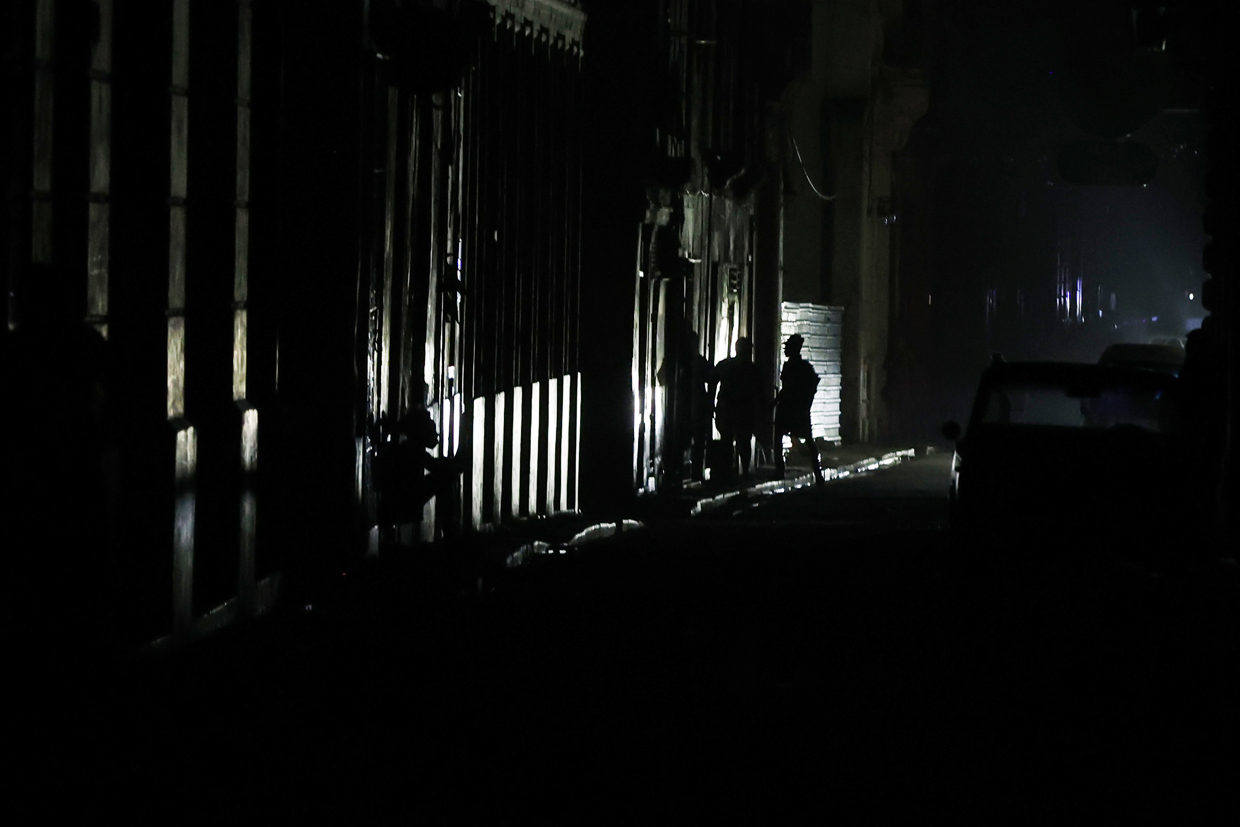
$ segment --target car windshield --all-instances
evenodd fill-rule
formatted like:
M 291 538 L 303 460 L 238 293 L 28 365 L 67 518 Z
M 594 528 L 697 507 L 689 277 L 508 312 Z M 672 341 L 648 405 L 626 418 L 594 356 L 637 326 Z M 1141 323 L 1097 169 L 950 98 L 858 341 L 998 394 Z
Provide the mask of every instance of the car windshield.
M 1006 424 L 1101 429 L 1122 425 L 1136 426 L 1152 431 L 1165 433 L 1179 428 L 1178 408 L 1168 388 L 1157 384 L 1091 380 L 1059 382 L 1012 377 L 991 383 L 979 401 L 977 422 L 981 424 Z

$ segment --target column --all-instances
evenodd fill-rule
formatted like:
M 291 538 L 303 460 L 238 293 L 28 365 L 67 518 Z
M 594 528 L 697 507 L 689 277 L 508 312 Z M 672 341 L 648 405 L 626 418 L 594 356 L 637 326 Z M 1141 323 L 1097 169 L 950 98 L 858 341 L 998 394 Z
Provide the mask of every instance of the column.
M 184 639 L 191 632 L 194 552 L 195 485 L 197 436 L 194 428 L 185 418 L 185 299 L 188 143 L 189 0 L 173 0 L 170 102 L 169 261 L 167 316 L 167 419 L 175 434 L 175 498 L 172 577 L 174 639 Z
M 108 335 L 109 257 L 111 151 L 111 86 L 112 0 L 94 0 L 100 22 L 98 40 L 93 44 L 90 63 L 90 122 L 87 245 L 87 285 L 86 318 L 106 339 Z
M 238 594 L 243 613 L 252 614 L 257 610 L 255 561 L 257 521 L 258 411 L 250 399 L 247 373 L 249 346 L 249 220 L 251 121 L 252 13 L 248 0 L 238 3 L 236 115 L 236 154 L 233 297 L 233 399 L 243 414 L 240 451 L 242 482 L 239 510 L 239 545 Z

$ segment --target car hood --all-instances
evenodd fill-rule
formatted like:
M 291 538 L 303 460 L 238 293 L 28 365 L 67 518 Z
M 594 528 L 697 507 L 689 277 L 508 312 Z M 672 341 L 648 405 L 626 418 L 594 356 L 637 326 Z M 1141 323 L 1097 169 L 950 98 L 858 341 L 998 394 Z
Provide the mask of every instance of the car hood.
M 1177 502 L 1187 465 L 1182 447 L 1176 440 L 1165 435 L 1134 428 L 1112 430 L 1018 426 L 999 426 L 973 430 L 958 448 L 960 473 L 974 493 L 981 489 L 996 497 L 1019 497 L 1031 505 L 1047 501 L 1084 503 L 1103 500 L 1131 503 Z

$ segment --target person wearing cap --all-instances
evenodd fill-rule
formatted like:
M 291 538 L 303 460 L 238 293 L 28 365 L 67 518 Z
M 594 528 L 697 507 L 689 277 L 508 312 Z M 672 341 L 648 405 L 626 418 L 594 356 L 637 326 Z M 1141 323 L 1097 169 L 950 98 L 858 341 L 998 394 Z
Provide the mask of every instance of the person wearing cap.
M 776 397 L 775 424 L 776 436 L 781 443 L 783 435 L 788 435 L 791 439 L 793 449 L 811 460 L 817 485 L 824 485 L 825 481 L 818 450 L 812 434 L 810 415 L 812 403 L 820 379 L 811 365 L 800 356 L 805 340 L 798 334 L 793 334 L 785 341 L 784 350 L 787 359 L 780 372 L 780 388 Z M 776 470 L 782 477 L 785 469 L 782 447 L 776 450 Z

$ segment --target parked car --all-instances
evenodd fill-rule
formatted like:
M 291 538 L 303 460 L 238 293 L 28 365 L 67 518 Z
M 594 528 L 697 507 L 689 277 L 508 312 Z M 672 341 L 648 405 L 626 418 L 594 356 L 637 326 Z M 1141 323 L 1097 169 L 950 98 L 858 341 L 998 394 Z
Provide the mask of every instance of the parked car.
M 1108 346 L 1103 352 L 1099 360 L 1099 365 L 1123 366 L 1149 370 L 1161 371 L 1177 375 L 1184 361 L 1186 352 L 1183 344 L 1176 340 L 1160 342 L 1143 343 L 1121 343 Z
M 1039 549 L 1103 548 L 1150 562 L 1174 558 L 1196 528 L 1192 486 L 1187 484 L 1188 464 L 1177 378 L 1168 372 L 1102 365 L 1066 363 L 1006 363 L 997 360 L 983 372 L 967 428 L 951 421 L 943 426 L 943 435 L 956 442 L 950 475 L 950 513 L 953 527 L 970 538 L 1012 546 L 1035 542 Z

